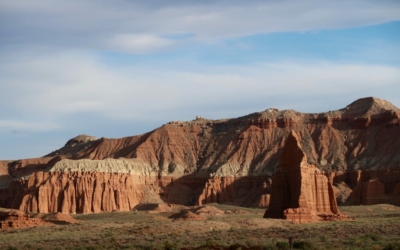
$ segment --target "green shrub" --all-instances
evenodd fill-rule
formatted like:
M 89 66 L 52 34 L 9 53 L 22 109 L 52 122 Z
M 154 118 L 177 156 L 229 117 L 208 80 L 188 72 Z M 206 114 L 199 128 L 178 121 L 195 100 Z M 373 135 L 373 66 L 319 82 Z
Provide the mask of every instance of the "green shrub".
M 265 250 L 276 250 L 279 248 L 275 245 L 273 244 L 270 244 L 266 245 L 262 248 Z
M 293 244 L 293 248 L 296 249 L 311 250 L 316 248 L 312 242 L 308 241 L 295 241 Z
M 347 241 L 346 240 L 345 244 L 353 246 L 360 247 L 364 245 L 365 243 L 365 239 L 367 238 L 359 237 L 349 237 Z
M 282 250 L 289 250 L 290 248 L 289 244 L 288 242 L 284 242 L 280 241 L 281 242 L 276 242 L 276 245 L 277 249 Z
M 364 235 L 367 237 L 376 242 L 377 241 L 378 241 L 382 238 L 380 237 L 382 236 L 374 234 L 370 234 L 368 235 Z
M 383 250 L 400 250 L 400 243 L 390 243 L 384 247 Z
M 202 246 L 205 247 L 219 247 L 224 246 L 224 244 L 217 240 L 213 239 L 208 239 L 204 245 Z
M 173 250 L 178 249 L 177 244 L 174 242 L 170 241 L 166 241 L 164 244 L 164 249 L 167 250 Z
M 88 246 L 87 245 L 86 250 L 94 250 L 99 249 L 93 246 Z

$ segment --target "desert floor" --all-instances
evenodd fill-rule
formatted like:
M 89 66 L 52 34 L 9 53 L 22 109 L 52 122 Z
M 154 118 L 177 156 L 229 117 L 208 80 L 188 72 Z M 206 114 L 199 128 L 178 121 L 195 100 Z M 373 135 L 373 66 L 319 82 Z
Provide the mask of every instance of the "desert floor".
M 22 229 L 9 230 L 0 232 L 0 249 L 168 249 L 289 249 L 288 237 L 293 237 L 293 249 L 400 249 L 400 207 L 389 205 L 357 206 L 344 206 L 339 209 L 356 220 L 350 221 L 339 221 L 302 224 L 294 224 L 287 221 L 262 218 L 265 209 L 257 209 L 215 204 L 207 204 L 208 209 L 218 208 L 226 213 L 222 215 L 211 215 L 205 216 L 205 220 L 195 220 L 173 219 L 169 218 L 171 213 L 152 211 L 142 211 L 120 212 L 80 215 L 72 215 L 80 222 L 75 224 L 62 224 Z

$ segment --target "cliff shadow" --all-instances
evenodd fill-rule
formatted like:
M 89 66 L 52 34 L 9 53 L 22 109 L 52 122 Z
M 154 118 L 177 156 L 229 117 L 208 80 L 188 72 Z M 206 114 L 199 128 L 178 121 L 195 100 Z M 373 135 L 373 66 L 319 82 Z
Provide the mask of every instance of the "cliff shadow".
M 271 182 L 270 176 L 266 175 L 253 176 L 235 177 L 219 177 L 201 176 L 193 174 L 189 174 L 172 180 L 163 189 L 163 193 L 159 195 L 166 203 L 190 206 L 197 205 L 203 205 L 209 203 L 215 203 L 239 206 L 248 207 L 264 207 L 268 206 L 269 200 L 269 194 Z

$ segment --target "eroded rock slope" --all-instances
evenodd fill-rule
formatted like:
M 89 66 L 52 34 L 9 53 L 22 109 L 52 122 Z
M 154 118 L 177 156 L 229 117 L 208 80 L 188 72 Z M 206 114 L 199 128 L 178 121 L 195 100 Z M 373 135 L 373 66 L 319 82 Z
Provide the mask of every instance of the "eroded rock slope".
M 400 188 L 399 180 L 383 174 L 376 178 L 367 178 L 354 182 L 352 175 L 367 176 L 370 171 L 397 171 L 400 167 L 400 110 L 386 101 L 371 97 L 357 100 L 343 109 L 315 114 L 306 114 L 290 110 L 271 109 L 232 119 L 210 120 L 198 117 L 192 121 L 187 122 L 173 121 L 145 134 L 116 139 L 98 138 L 85 135 L 78 136 L 68 141 L 65 146 L 41 158 L 0 162 L 0 206 L 17 208 L 27 211 L 71 212 L 90 212 L 131 209 L 134 203 L 165 202 L 187 205 L 202 204 L 210 202 L 226 203 L 245 206 L 268 206 L 270 199 L 271 176 L 275 173 L 286 139 L 293 130 L 297 134 L 299 143 L 309 164 L 315 166 L 331 178 L 337 198 L 347 204 L 368 204 L 387 201 L 395 204 Z M 120 193 L 125 189 L 130 194 L 122 199 Z M 111 202 L 103 203 L 106 196 Z
M 299 136 L 302 147 L 307 155 L 309 162 L 314 164 L 320 169 L 327 171 L 342 171 L 364 169 L 377 169 L 398 168 L 400 164 L 400 110 L 386 101 L 371 97 L 357 100 L 343 109 L 316 114 L 305 114 L 290 110 L 284 110 L 270 109 L 234 119 L 210 120 L 201 118 L 188 122 L 171 122 L 146 134 L 118 139 L 109 139 L 87 140 L 73 144 L 69 143 L 64 147 L 48 155 L 50 157 L 61 155 L 73 159 L 91 159 L 102 160 L 108 158 L 128 158 L 139 159 L 141 163 L 156 169 L 161 175 L 174 174 L 208 174 L 226 176 L 272 174 L 279 162 L 279 156 L 287 136 L 293 129 Z

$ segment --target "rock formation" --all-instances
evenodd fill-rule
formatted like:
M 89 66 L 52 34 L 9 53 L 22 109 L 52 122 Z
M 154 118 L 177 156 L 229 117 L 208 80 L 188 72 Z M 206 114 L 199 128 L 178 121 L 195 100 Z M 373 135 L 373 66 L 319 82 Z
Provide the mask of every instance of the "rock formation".
M 0 189 L 3 188 L 7 188 L 12 179 L 8 171 L 8 165 L 9 161 L 0 161 Z
M 38 158 L 26 159 L 14 161 L 8 163 L 8 170 L 11 177 L 15 178 L 19 178 L 28 176 L 33 173 L 40 171 L 44 171 L 50 168 L 59 161 L 63 159 L 64 158 L 60 156 L 56 156 L 54 157 L 46 157 Z
M 26 214 L 20 211 L 12 210 L 2 210 L 4 209 L 0 210 L 0 232 L 1 230 L 14 229 L 32 227 L 42 225 L 47 225 L 49 224 L 40 219 L 36 218 L 32 218 L 30 217 Z
M 287 138 L 280 158 L 280 162 L 272 181 L 270 204 L 264 215 L 264 218 L 278 218 L 290 220 L 296 222 L 309 222 L 321 220 L 328 217 L 331 218 L 340 217 L 332 186 L 327 177 L 319 170 L 315 166 L 311 165 L 307 162 L 307 158 L 299 143 L 299 137 L 296 133 L 292 131 Z
M 240 206 L 259 207 L 267 207 L 269 204 L 269 193 L 271 181 L 268 177 L 260 176 L 259 178 L 253 177 L 216 177 L 208 179 L 201 194 L 198 198 L 196 204 L 201 205 L 208 203 L 215 203 L 236 205 Z
M 132 179 L 137 202 L 144 201 L 154 203 L 165 202 L 186 205 L 203 204 L 209 202 L 215 202 L 246 206 L 266 207 L 270 199 L 269 193 L 270 185 L 268 178 L 273 175 L 279 164 L 279 156 L 282 152 L 287 136 L 294 130 L 299 138 L 298 142 L 307 158 L 308 163 L 323 171 L 332 173 L 330 177 L 331 181 L 337 184 L 343 182 L 341 194 L 337 198 L 349 203 L 361 203 L 366 199 L 358 197 L 368 194 L 368 202 L 381 202 L 378 198 L 371 199 L 372 192 L 359 187 L 353 195 L 347 193 L 346 187 L 353 189 L 362 182 L 366 182 L 373 179 L 373 171 L 400 170 L 400 110 L 388 102 L 371 97 L 357 100 L 343 109 L 315 114 L 306 114 L 290 110 L 269 109 L 233 119 L 212 120 L 201 118 L 186 122 L 171 122 L 145 134 L 117 139 L 97 138 L 85 135 L 78 136 L 68 141 L 65 146 L 41 158 L 12 161 L 0 161 L 0 206 L 22 208 L 26 211 L 37 211 L 40 207 L 49 211 L 59 212 L 63 211 L 80 212 L 108 211 L 112 209 L 128 209 L 129 205 L 118 205 L 117 201 L 104 204 L 105 208 L 99 208 L 98 201 L 93 202 L 93 194 L 87 194 L 84 203 L 77 205 L 77 195 L 86 194 L 90 188 L 95 188 L 94 174 L 99 173 L 117 174 Z M 400 180 L 387 175 L 383 178 L 376 179 L 383 184 L 386 195 L 391 203 L 396 203 L 395 187 Z M 53 172 L 49 181 L 43 180 L 40 184 L 35 182 L 39 171 Z M 119 186 L 113 181 L 114 199 L 117 199 L 116 190 L 127 188 L 125 184 Z M 45 197 L 56 197 L 57 203 L 47 204 Z M 63 195 L 72 195 L 66 200 Z M 45 186 L 51 190 L 45 192 Z M 57 204 L 61 198 L 62 204 Z M 110 189 L 108 195 L 112 197 Z
M 386 203 L 395 205 L 400 204 L 400 198 L 397 190 L 400 185 L 400 171 L 387 169 L 387 170 L 361 170 L 342 173 L 334 173 L 331 178 L 335 185 L 339 186 L 343 184 L 353 189 L 347 198 L 340 203 L 342 204 L 351 205 L 370 205 Z
M 9 207 L 28 212 L 41 213 L 54 213 L 58 212 L 67 213 L 88 213 L 105 212 L 117 210 L 122 211 L 129 211 L 139 204 L 144 196 L 143 189 L 139 185 L 135 185 L 131 175 L 125 174 L 93 173 L 87 174 L 79 172 L 64 173 L 54 172 L 36 172 L 26 181 L 19 182 L 20 187 L 16 189 L 16 193 L 10 195 L 9 202 Z
M 211 179 L 186 176 L 181 178 L 134 175 L 126 173 L 82 172 L 38 172 L 31 175 L 29 179 L 12 182 L 6 193 L 0 193 L 0 206 L 13 208 L 28 212 L 51 213 L 59 212 L 66 213 L 92 213 L 117 210 L 128 211 L 134 208 L 137 204 L 146 203 L 161 203 L 165 202 L 184 205 L 194 205 L 196 200 L 202 201 L 201 197 L 205 197 L 204 190 L 208 190 L 206 183 L 214 181 Z M 268 190 L 260 181 L 258 177 L 247 177 L 235 182 L 234 178 L 227 178 L 228 182 L 221 177 L 222 182 L 231 184 L 224 191 L 226 195 L 226 200 L 220 199 L 215 200 L 209 199 L 201 203 L 215 202 L 258 207 L 264 207 L 268 204 L 265 196 L 269 197 L 269 194 L 262 194 Z M 83 162 L 77 161 L 78 166 Z M 222 189 L 216 189 L 218 193 Z
M 290 110 L 268 109 L 264 111 L 233 119 L 210 120 L 202 118 L 187 122 L 171 122 L 145 134 L 118 139 L 96 138 L 85 136 L 79 136 L 68 141 L 64 147 L 51 153 L 48 157 L 61 156 L 71 159 L 86 159 L 103 160 L 109 158 L 129 158 L 136 159 L 147 166 L 153 167 L 158 174 L 165 175 L 203 174 L 214 176 L 230 176 L 271 175 L 279 162 L 279 156 L 285 139 L 291 130 L 295 130 L 302 139 L 301 143 L 309 161 L 321 169 L 327 171 L 343 171 L 363 169 L 376 169 L 399 168 L 400 162 L 399 154 L 400 148 L 399 132 L 400 128 L 400 110 L 388 102 L 375 98 L 370 97 L 357 100 L 343 109 L 316 114 L 305 114 Z M 373 142 L 370 138 L 376 138 Z

